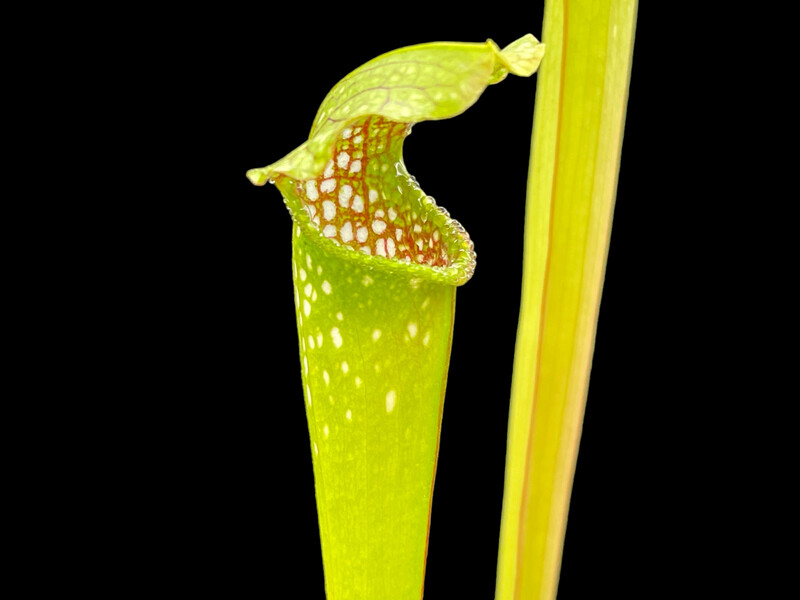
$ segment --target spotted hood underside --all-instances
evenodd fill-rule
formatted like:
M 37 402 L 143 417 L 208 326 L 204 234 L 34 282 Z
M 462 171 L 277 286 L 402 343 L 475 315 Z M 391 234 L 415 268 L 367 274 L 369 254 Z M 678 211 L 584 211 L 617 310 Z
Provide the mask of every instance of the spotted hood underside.
M 337 84 L 325 98 L 316 117 L 308 141 L 277 162 L 264 168 L 248 170 L 248 178 L 255 184 L 275 183 L 299 229 L 330 253 L 380 269 L 458 286 L 470 279 L 476 263 L 473 246 L 464 228 L 422 191 L 414 178 L 407 172 L 402 159 L 402 145 L 414 122 L 450 118 L 469 108 L 488 85 L 502 81 L 509 72 L 526 77 L 535 72 L 545 49 L 530 33 L 501 50 L 490 40 L 483 44 L 433 43 L 403 48 L 381 56 L 356 69 Z

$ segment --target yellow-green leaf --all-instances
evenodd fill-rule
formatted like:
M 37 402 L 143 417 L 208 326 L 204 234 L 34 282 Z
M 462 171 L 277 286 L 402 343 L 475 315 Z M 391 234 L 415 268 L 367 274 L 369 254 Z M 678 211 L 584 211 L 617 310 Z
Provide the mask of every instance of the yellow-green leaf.
M 526 213 L 523 294 L 515 357 L 496 600 L 546 600 L 556 596 L 569 502 L 581 430 L 608 247 L 624 125 L 637 7 L 636 0 L 547 0 L 542 38 L 548 52 L 541 64 L 535 106 Z

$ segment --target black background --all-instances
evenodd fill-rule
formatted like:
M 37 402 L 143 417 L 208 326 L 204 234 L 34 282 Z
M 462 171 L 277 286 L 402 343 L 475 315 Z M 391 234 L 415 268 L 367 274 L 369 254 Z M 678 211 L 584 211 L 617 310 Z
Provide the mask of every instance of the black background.
M 124 401 L 115 405 L 107 442 L 125 449 L 110 457 L 108 499 L 117 540 L 131 541 L 116 566 L 130 578 L 129 586 L 149 589 L 158 576 L 163 590 L 204 592 L 225 597 L 324 598 L 310 453 L 300 380 L 291 278 L 290 218 L 276 189 L 251 186 L 244 171 L 273 162 L 303 142 L 318 107 L 328 90 L 344 75 L 376 55 L 401 46 L 430 41 L 495 41 L 502 46 L 529 32 L 541 38 L 541 8 L 530 7 L 511 16 L 464 8 L 461 22 L 447 16 L 418 18 L 404 10 L 385 14 L 320 12 L 298 5 L 286 8 L 264 5 L 258 11 L 209 10 L 170 25 L 175 39 L 146 100 L 157 108 L 164 138 L 150 139 L 154 152 L 176 157 L 168 167 L 170 183 L 154 201 L 136 205 L 146 266 L 125 295 L 133 308 L 127 320 L 132 345 L 146 344 L 125 360 Z M 682 524 L 693 482 L 679 456 L 689 432 L 674 433 L 675 421 L 691 422 L 692 376 L 702 365 L 697 346 L 678 351 L 683 320 L 707 309 L 692 293 L 696 272 L 683 268 L 695 230 L 680 217 L 681 182 L 674 177 L 674 151 L 681 144 L 669 95 L 675 62 L 665 47 L 673 28 L 642 6 L 639 15 L 618 193 L 584 427 L 570 511 L 558 598 L 654 598 L 690 576 Z M 403 151 L 410 173 L 469 231 L 479 257 L 474 278 L 458 292 L 455 332 L 434 497 L 425 599 L 493 598 L 501 508 L 511 371 L 519 305 L 525 190 L 536 78 L 508 77 L 457 119 L 417 124 Z

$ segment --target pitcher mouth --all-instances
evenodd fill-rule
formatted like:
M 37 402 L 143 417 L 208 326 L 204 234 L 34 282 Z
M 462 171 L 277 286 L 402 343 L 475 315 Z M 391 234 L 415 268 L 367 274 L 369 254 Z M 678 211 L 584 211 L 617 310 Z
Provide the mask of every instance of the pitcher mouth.
M 400 157 L 403 141 L 410 131 L 410 124 L 389 120 L 375 114 L 356 120 L 341 128 L 330 157 L 321 174 L 303 179 L 295 179 L 277 172 L 272 180 L 279 189 L 298 229 L 328 252 L 373 268 L 401 273 L 459 286 L 469 280 L 475 269 L 475 254 L 472 242 L 464 228 L 420 188 L 413 176 L 409 175 Z

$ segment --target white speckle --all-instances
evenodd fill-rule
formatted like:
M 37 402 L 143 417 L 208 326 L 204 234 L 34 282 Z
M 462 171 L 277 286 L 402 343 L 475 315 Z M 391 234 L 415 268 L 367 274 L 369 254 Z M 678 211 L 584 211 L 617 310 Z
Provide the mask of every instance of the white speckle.
M 357 229 L 356 235 L 356 239 L 357 239 L 359 243 L 365 243 L 368 237 L 368 232 L 367 228 L 362 226 Z
M 328 226 L 327 224 L 323 230 L 323 233 L 326 237 L 331 238 L 335 237 L 337 232 L 335 226 L 330 224 Z
M 342 132 L 342 138 L 345 139 L 349 139 L 352 134 L 352 130 L 349 126 L 348 128 L 345 128 Z
M 326 280 L 324 280 L 321 286 L 324 293 L 328 295 L 331 293 L 332 289 L 331 284 Z
M 372 339 L 375 343 L 376 342 L 378 341 L 382 334 L 381 330 L 377 329 L 375 329 L 372 333 Z
M 383 257 L 387 257 L 386 246 L 386 239 L 381 238 L 376 241 L 376 254 Z
M 358 126 L 354 128 L 353 131 L 354 134 L 359 134 L 362 130 L 362 126 Z
M 314 349 L 315 347 L 315 342 L 313 336 L 309 335 L 308 338 L 309 345 L 311 349 Z
M 311 306 L 307 299 L 306 301 L 304 298 L 303 304 L 303 308 L 305 316 L 309 317 L 311 310 Z
M 403 233 L 403 229 L 399 228 L 395 228 L 395 233 L 397 241 L 399 241 L 402 239 Z
M 393 221 L 396 219 L 397 215 L 396 210 L 395 212 L 394 208 L 390 207 L 388 211 L 389 220 Z
M 322 181 L 320 185 L 320 191 L 324 193 L 328 193 L 334 191 L 336 184 L 336 179 L 330 178 Z
M 306 254 L 306 262 L 307 266 L 309 269 L 310 271 L 312 268 L 312 261 L 311 256 L 310 254 Z
M 387 238 L 386 243 L 388 256 L 392 258 L 395 256 L 396 252 L 396 248 L 394 240 L 390 238 Z
M 301 267 L 299 271 L 300 275 L 301 281 L 305 281 L 307 277 L 307 275 L 306 271 L 302 268 Z
M 297 287 L 295 285 L 294 290 L 295 307 L 298 308 L 299 308 L 299 295 Z
M 336 315 L 337 320 L 342 321 L 343 321 L 343 316 L 342 312 L 338 312 Z
M 323 211 L 323 215 L 326 221 L 330 221 L 334 219 L 336 212 L 336 207 L 334 203 L 328 200 L 327 200 L 322 203 Z
M 387 413 L 391 413 L 393 410 L 395 405 L 396 395 L 394 390 L 392 390 L 387 393 L 386 398 L 386 407 Z
M 318 455 L 319 453 L 318 447 L 315 441 L 313 444 L 313 447 L 315 455 Z
M 306 194 L 309 200 L 314 201 L 318 199 L 318 193 L 316 185 L 316 180 L 310 180 L 306 182 Z
M 359 213 L 363 212 L 364 206 L 363 199 L 360 195 L 356 195 L 353 200 L 352 206 L 352 210 Z
M 304 292 L 307 297 L 310 297 L 313 289 L 313 287 L 311 283 L 307 283 L 304 289 Z
M 380 373 L 381 369 L 381 367 L 379 363 L 375 363 L 374 365 L 374 369 L 376 374 Z
M 430 302 L 430 297 L 426 297 L 421 306 L 421 309 L 424 310 L 427 308 Z
M 340 206 L 347 209 L 351 197 L 353 192 L 353 188 L 348 184 L 344 184 L 340 189 L 338 196 Z
M 429 345 L 430 339 L 430 331 L 427 331 L 423 339 L 423 345 L 427 347 Z
M 317 274 L 320 275 L 322 274 L 322 268 L 323 267 L 319 266 L 317 268 Z
M 410 287 L 417 290 L 421 282 L 421 279 L 415 277 L 409 280 L 409 282 Z
M 352 412 L 349 408 L 346 412 L 346 418 L 348 421 L 352 421 Z
M 314 302 L 317 300 L 317 293 L 314 289 L 311 297 L 311 301 Z
M 364 246 L 360 248 L 360 251 L 366 255 L 371 255 L 371 250 L 368 246 Z
M 408 325 L 408 329 L 410 337 L 412 338 L 416 337 L 418 330 L 417 324 L 414 322 L 410 322 Z
M 413 232 L 418 233 L 422 232 L 422 228 L 421 225 L 417 224 L 415 224 L 413 228 Z
M 336 348 L 340 348 L 343 343 L 342 337 L 338 328 L 339 327 L 333 327 L 330 332 L 333 343 Z
M 324 178 L 329 178 L 333 175 L 334 171 L 334 163 L 332 159 L 331 158 L 327 164 L 323 173 Z
M 330 436 L 329 435 L 330 431 L 329 432 L 329 427 L 326 423 L 323 428 L 323 438 L 326 439 Z
M 375 190 L 369 190 L 369 199 L 370 203 L 374 203 L 377 200 L 378 196 L 378 192 Z
M 350 161 L 350 157 L 348 153 L 343 151 L 337 157 L 337 163 L 338 167 L 343 169 L 347 167 Z
M 317 343 L 318 347 L 321 347 L 323 343 L 323 337 L 322 333 L 318 333 L 317 338 Z
M 356 376 L 354 381 L 355 383 L 356 388 L 358 388 L 361 386 L 362 382 L 361 378 L 357 376 Z
M 299 226 L 295 228 L 296 237 L 300 237 L 301 233 L 301 230 Z
M 363 141 L 363 136 L 359 135 L 353 139 L 354 144 L 361 144 Z
M 330 377 L 326 369 L 323 372 L 323 378 L 325 382 L 326 385 L 329 385 L 330 381 Z
M 372 229 L 376 234 L 380 235 L 386 228 L 386 223 L 380 220 L 376 220 L 372 222 Z
M 357 173 L 361 171 L 361 161 L 359 160 L 354 160 L 350 165 L 349 172 L 352 173 Z
M 367 287 L 373 283 L 374 281 L 369 275 L 365 275 L 363 279 L 362 280 L 362 284 L 366 287 Z
M 332 406 L 334 404 L 334 400 L 332 395 L 329 395 L 329 402 Z
M 306 386 L 306 396 L 307 402 L 309 405 L 310 407 L 312 404 L 312 399 L 311 395 L 310 388 L 307 384 Z
M 352 224 L 348 221 L 341 227 L 340 232 L 340 236 L 343 242 L 348 243 L 352 241 L 353 237 Z
M 305 355 L 303 358 L 304 366 L 304 370 L 306 375 L 308 375 L 309 370 L 307 357 Z M 313 350 L 313 345 L 312 348 Z
M 349 372 L 349 366 L 347 362 L 345 361 L 344 360 L 341 364 L 341 368 L 343 373 L 346 374 Z

